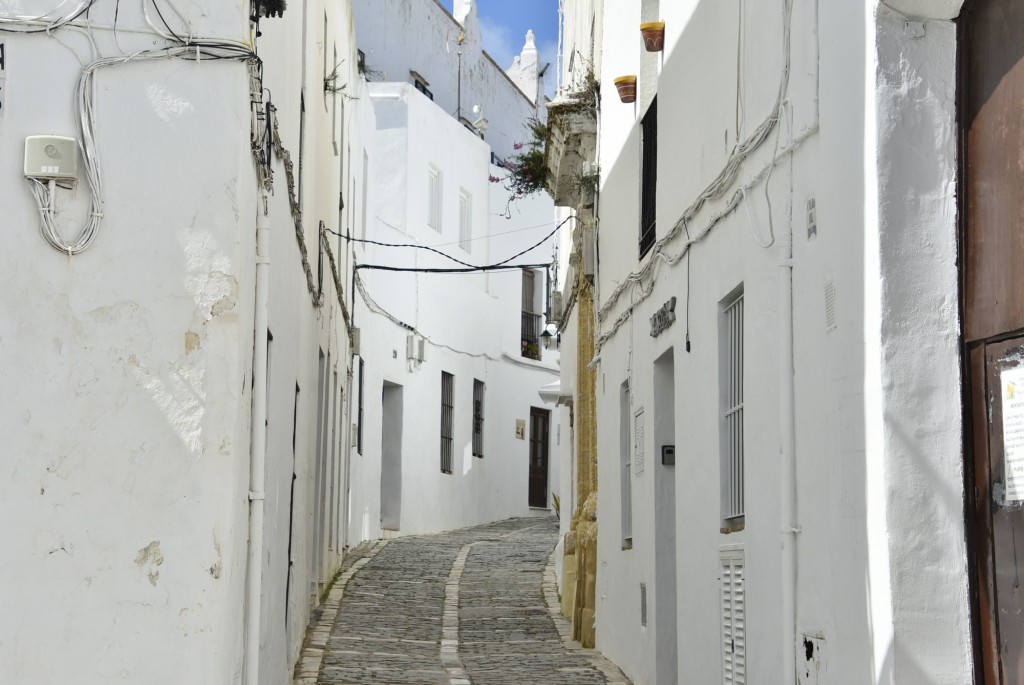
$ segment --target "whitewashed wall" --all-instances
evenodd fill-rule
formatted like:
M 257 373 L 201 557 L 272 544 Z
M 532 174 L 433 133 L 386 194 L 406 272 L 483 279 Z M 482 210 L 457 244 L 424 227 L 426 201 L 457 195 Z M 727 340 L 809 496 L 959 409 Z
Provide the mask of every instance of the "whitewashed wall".
M 82 59 L 90 60 L 88 36 L 68 29 L 57 34 L 71 49 L 44 35 L 5 35 L 8 93 L 0 125 L 0 174 L 5 215 L 1 255 L 4 287 L 0 302 L 0 373 L 10 391 L 1 402 L 6 455 L 0 485 L 5 560 L 0 567 L 0 603 L 6 618 L 0 628 L 0 680 L 10 683 L 236 681 L 240 670 L 248 468 L 248 404 L 252 338 L 255 188 L 249 145 L 248 78 L 243 64 L 169 61 L 111 67 L 97 74 L 97 146 L 106 190 L 103 223 L 93 248 L 73 259 L 54 251 L 39 237 L 36 210 L 21 168 L 25 136 L 43 133 L 78 137 L 71 105 Z M 247 16 L 237 5 L 194 18 L 202 34 L 239 38 L 247 34 Z M 80 182 L 76 202 L 62 205 L 73 194 L 61 190 L 61 214 L 76 231 L 85 215 L 87 191 Z M 3 13 L 42 14 L 49 3 L 19 2 L 6 4 Z M 145 26 L 135 8 L 121 8 L 121 27 Z M 96 43 L 105 54 L 115 51 L 110 31 L 95 30 Z M 97 5 L 92 17 L 97 24 L 112 24 L 113 6 Z M 121 33 L 121 45 L 138 49 L 152 40 Z
M 692 250 L 687 294 L 687 260 L 659 266 L 655 290 L 603 349 L 598 373 L 600 481 L 597 645 L 639 683 L 662 682 L 655 670 L 655 627 L 640 628 L 639 583 L 646 583 L 651 617 L 660 600 L 655 580 L 653 390 L 653 361 L 671 347 L 675 359 L 677 652 L 679 681 L 716 682 L 721 678 L 718 552 L 723 546 L 742 545 L 746 556 L 747 666 L 750 682 L 782 682 L 782 650 L 797 647 L 782 635 L 782 561 L 780 547 L 779 309 L 780 249 L 792 229 L 797 451 L 798 547 L 797 633 L 824 641 L 828 683 L 963 683 L 972 679 L 964 537 L 956 295 L 953 119 L 955 30 L 949 19 L 957 9 L 936 6 L 921 38 L 888 11 L 794 0 L 792 66 L 779 150 L 795 149 L 775 166 L 769 185 L 776 246 L 758 247 L 770 237 L 763 179 Z M 641 58 L 636 36 L 640 7 L 606 4 L 601 118 L 600 301 L 637 266 L 640 159 L 638 120 L 656 88 L 659 105 L 658 234 L 661 238 L 722 167 L 736 139 L 737 30 L 743 25 L 741 139 L 770 113 L 781 70 L 782 3 L 688 2 L 659 9 L 668 26 L 663 67 Z M 744 531 L 726 535 L 719 532 L 719 302 L 742 282 L 745 290 L 746 523 Z M 645 407 L 647 469 L 633 480 L 633 549 L 621 550 L 619 387 L 628 377 L 633 391 L 631 413 Z M 611 80 L 629 72 L 647 76 L 637 108 L 619 103 Z M 647 320 L 671 295 L 679 298 L 676 323 L 655 339 Z M 771 139 L 742 166 L 736 186 L 748 184 L 770 161 L 776 143 Z M 700 235 L 726 204 L 710 201 L 689 226 L 692 235 Z M 826 323 L 825 283 L 834 286 L 836 326 Z M 630 300 L 628 290 L 600 327 L 605 333 Z M 808 234 L 807 201 L 815 200 L 817 233 Z M 688 296 L 690 352 L 685 352 L 685 302 Z M 673 255 L 686 238 L 669 245 Z
M 484 51 L 475 2 L 463 25 L 455 21 L 448 9 L 435 0 L 354 0 L 354 9 L 359 47 L 365 53 L 369 80 L 412 83 L 411 70 L 426 78 L 435 101 L 444 110 L 453 116 L 458 109 L 459 74 L 458 37 L 464 30 L 465 36 L 462 48 L 461 114 L 471 122 L 477 119 L 472 107 L 479 104 L 490 125 L 484 137 L 498 157 L 504 159 L 514 155 L 513 146 L 530 138 L 524 123 L 533 115 L 546 116 L 544 107 L 537 108 L 525 92 L 520 91 L 504 71 L 511 65 L 499 65 Z
M 38 235 L 36 211 L 20 168 L 25 135 L 56 134 L 77 137 L 71 103 L 81 61 L 91 60 L 88 35 L 73 28 L 47 36 L 3 36 L 8 67 L 0 135 L 0 174 L 8 220 L 2 236 L 5 286 L 0 302 L 0 372 L 8 386 L 25 388 L 5 400 L 3 429 L 11 457 L 0 486 L 7 550 L 0 574 L 0 604 L 7 619 L 0 628 L 0 680 L 7 682 L 242 682 L 245 608 L 257 185 L 250 145 L 250 78 L 243 63 L 166 61 L 131 63 L 103 69 L 97 76 L 96 133 L 106 193 L 101 233 L 90 250 L 72 259 L 50 250 Z M 271 201 L 271 371 L 260 683 L 289 682 L 316 589 L 339 565 L 345 431 L 333 374 L 344 387 L 348 344 L 330 276 L 324 278 L 327 306 L 314 309 L 299 260 L 283 165 L 275 158 L 275 194 Z M 338 189 L 356 138 L 334 157 L 330 117 L 341 112 L 324 107 L 322 92 L 323 3 L 263 23 L 259 48 L 280 121 L 282 141 L 299 165 L 299 89 L 306 86 L 305 237 L 315 268 L 318 220 L 338 230 Z M 330 484 L 322 489 L 334 524 L 314 540 L 318 349 L 332 357 Z M 147 27 L 139 8 L 120 5 L 117 44 L 112 32 L 115 4 L 101 1 L 92 8 L 93 38 L 101 56 L 154 47 L 163 41 L 131 30 Z M 247 6 L 191 6 L 186 13 L 197 36 L 249 40 Z M 354 66 L 354 40 L 348 7 L 330 5 L 329 37 Z M 87 192 L 80 182 L 75 201 L 60 209 L 63 217 L 84 217 Z M 14 2 L 2 12 L 33 15 L 49 10 L 47 2 Z M 287 589 L 289 510 L 293 506 L 291 595 Z M 361 116 L 350 105 L 345 118 L 357 126 Z M 292 456 L 293 416 L 297 416 L 295 460 Z M 342 269 L 350 260 L 335 248 Z M 297 476 L 291 504 L 292 465 Z M 295 383 L 302 388 L 296 413 Z
M 549 363 L 533 363 L 519 358 L 521 281 L 520 272 L 464 275 L 383 272 L 364 269 L 358 273 L 375 305 L 428 338 L 425 362 L 411 363 L 406 357 L 406 338 L 411 332 L 373 310 L 357 294 L 357 324 L 361 330 L 361 354 L 365 363 L 363 453 L 353 456 L 352 520 L 350 534 L 355 540 L 380 536 L 381 448 L 381 396 L 383 382 L 402 385 L 404 397 L 400 534 L 431 532 L 527 514 L 528 441 L 515 439 L 515 419 L 529 420 L 530 406 L 545 408 L 536 390 L 556 377 L 556 367 Z M 513 254 L 511 245 L 524 246 L 541 239 L 552 227 L 549 201 L 515 203 L 513 219 L 494 218 L 493 214 L 504 209 L 506 198 L 498 185 L 490 183 L 489 147 L 408 84 L 370 84 L 377 119 L 368 238 L 387 243 L 407 243 L 432 246 L 469 263 L 484 264 Z M 415 267 L 459 267 L 454 262 L 423 250 L 366 245 L 356 249 L 359 263 Z M 455 404 L 453 474 L 440 472 L 440 406 L 442 370 L 455 376 Z M 486 382 L 484 459 L 471 456 L 472 379 Z M 442 173 L 443 199 L 441 232 L 426 225 L 428 170 L 432 164 Z M 474 240 L 468 253 L 459 246 L 459 189 L 472 196 Z M 549 262 L 552 248 L 548 244 L 529 255 L 535 263 Z M 558 482 L 557 458 L 551 449 L 550 485 Z M 486 239 L 490 233 L 529 229 L 496 241 Z M 557 416 L 552 416 L 551 440 L 554 446 Z
M 274 195 L 271 200 L 271 268 L 269 327 L 271 336 L 268 382 L 268 440 L 262 617 L 261 683 L 288 682 L 303 641 L 312 608 L 340 565 L 347 541 L 343 535 L 347 480 L 350 355 L 348 337 L 326 255 L 322 267 L 324 305 L 314 309 L 288 201 L 288 185 L 283 161 L 275 157 Z M 289 7 L 283 17 L 261 21 L 260 55 L 264 61 L 264 82 L 277 109 L 281 139 L 295 166 L 296 194 L 300 175 L 303 234 L 315 284 L 320 281 L 318 239 L 321 220 L 328 230 L 343 233 L 361 220 L 365 118 L 373 119 L 355 64 L 354 30 L 349 6 L 325 2 Z M 349 246 L 331 233 L 327 238 L 339 268 L 346 301 L 350 305 Z M 321 410 L 320 363 L 326 370 L 325 444 L 322 463 L 317 458 Z M 335 95 L 325 90 L 324 81 L 337 66 L 338 73 L 332 84 L 343 90 Z M 347 207 L 339 212 L 339 190 Z

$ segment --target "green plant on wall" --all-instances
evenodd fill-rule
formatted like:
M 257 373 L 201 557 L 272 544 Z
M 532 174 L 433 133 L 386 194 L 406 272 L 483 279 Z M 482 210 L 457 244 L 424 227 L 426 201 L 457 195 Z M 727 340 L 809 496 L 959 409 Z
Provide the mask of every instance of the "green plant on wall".
M 344 61 L 337 63 L 332 70 L 324 79 L 324 92 L 330 94 L 343 92 L 347 85 L 348 84 L 339 84 L 338 82 L 340 78 L 340 69 Z
M 511 203 L 518 199 L 549 189 L 550 173 L 547 162 L 552 132 L 566 117 L 582 114 L 596 117 L 599 100 L 599 86 L 592 71 L 588 70 L 581 83 L 569 93 L 561 95 L 548 108 L 548 123 L 532 117 L 526 124 L 528 135 L 526 141 L 514 144 L 516 153 L 503 164 L 509 173 L 505 178 L 491 177 L 491 182 L 502 183 L 511 195 L 505 213 L 509 217 Z M 596 189 L 597 173 L 579 179 L 581 187 L 591 183 Z

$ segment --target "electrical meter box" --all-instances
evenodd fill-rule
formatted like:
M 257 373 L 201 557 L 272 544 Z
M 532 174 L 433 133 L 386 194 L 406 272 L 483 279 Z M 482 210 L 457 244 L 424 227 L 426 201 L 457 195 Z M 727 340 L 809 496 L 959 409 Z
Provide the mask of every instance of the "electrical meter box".
M 29 178 L 63 180 L 77 181 L 78 159 L 78 147 L 75 139 L 57 136 L 31 136 L 26 139 L 25 150 L 24 175 Z

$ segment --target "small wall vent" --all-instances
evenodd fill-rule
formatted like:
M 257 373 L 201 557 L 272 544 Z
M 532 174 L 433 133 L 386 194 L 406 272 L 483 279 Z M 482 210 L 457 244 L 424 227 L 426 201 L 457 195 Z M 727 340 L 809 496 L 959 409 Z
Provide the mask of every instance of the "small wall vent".
M 826 332 L 831 332 L 837 328 L 836 301 L 835 287 L 833 279 L 829 278 L 825 283 L 824 288 L 825 316 L 825 322 Z
M 640 583 L 640 609 L 641 627 L 647 627 L 647 588 L 645 583 Z
M 807 232 L 808 240 L 815 238 L 817 234 L 816 203 L 815 198 L 807 198 Z

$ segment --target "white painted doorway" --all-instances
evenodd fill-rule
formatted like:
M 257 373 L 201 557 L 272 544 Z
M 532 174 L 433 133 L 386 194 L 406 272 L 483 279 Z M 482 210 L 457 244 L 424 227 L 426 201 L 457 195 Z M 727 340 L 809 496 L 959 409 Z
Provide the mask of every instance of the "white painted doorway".
M 402 489 L 402 444 L 403 422 L 403 386 L 385 380 L 382 393 L 382 434 L 381 467 L 381 507 L 380 511 L 381 527 L 385 530 L 400 530 Z
M 676 685 L 678 670 L 677 646 L 676 547 L 676 521 L 675 448 L 676 444 L 674 354 L 670 348 L 654 363 L 654 424 L 656 451 L 654 457 L 655 483 L 655 629 L 656 685 Z

